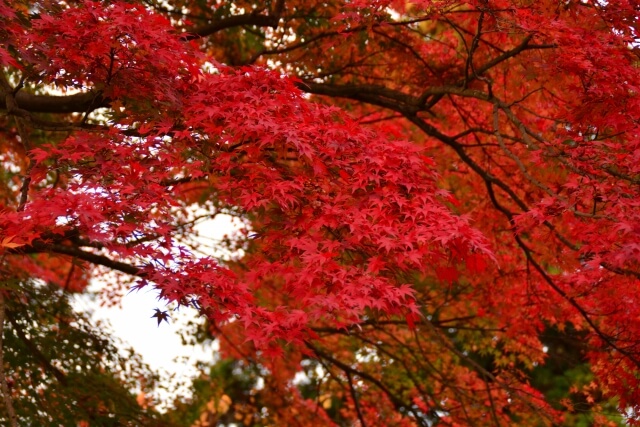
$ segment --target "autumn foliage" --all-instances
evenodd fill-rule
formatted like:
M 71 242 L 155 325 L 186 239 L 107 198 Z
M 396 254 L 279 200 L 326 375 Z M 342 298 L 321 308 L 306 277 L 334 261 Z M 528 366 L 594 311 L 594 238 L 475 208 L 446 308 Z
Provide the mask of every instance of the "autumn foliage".
M 0 109 L 0 272 L 4 279 L 0 311 L 32 310 L 20 302 L 46 285 L 80 293 L 95 275 L 113 271 L 112 291 L 156 287 L 165 302 L 194 308 L 206 318 L 207 334 L 219 341 L 226 362 L 214 365 L 191 401 L 177 403 L 165 422 L 260 425 L 470 425 L 616 425 L 636 422 L 640 405 L 640 138 L 639 7 L 633 0 L 589 1 L 265 1 L 0 1 Z M 222 214 L 238 217 L 246 226 L 220 244 L 236 254 L 226 259 L 200 253 L 195 224 Z M 29 419 L 22 378 L 8 364 L 2 373 L 5 413 L 9 426 Z M 118 406 L 100 401 L 74 419 L 89 424 Z M 6 335 L 20 341 L 20 325 L 2 320 Z M 159 423 L 137 415 L 125 425 Z M 64 377 L 68 367 L 49 362 Z M 158 310 L 158 322 L 170 315 Z M 40 389 L 55 390 L 55 381 Z

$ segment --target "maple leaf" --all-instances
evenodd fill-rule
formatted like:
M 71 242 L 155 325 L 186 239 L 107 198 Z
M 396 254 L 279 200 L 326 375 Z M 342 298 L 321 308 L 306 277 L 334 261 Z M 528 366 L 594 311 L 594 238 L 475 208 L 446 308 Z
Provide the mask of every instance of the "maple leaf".
M 164 321 L 168 323 L 169 323 L 170 316 L 167 311 L 162 311 L 156 308 L 154 314 L 150 317 L 152 318 L 156 318 L 157 320 L 157 326 L 160 326 L 161 322 Z
M 50 152 L 40 148 L 35 148 L 30 151 L 32 157 L 38 164 L 41 163 L 45 160 L 50 157 Z
M 24 244 L 16 243 L 12 241 L 17 237 L 15 236 L 7 236 L 3 238 L 3 239 L 0 243 L 0 247 L 2 247 L 12 249 L 24 246 Z

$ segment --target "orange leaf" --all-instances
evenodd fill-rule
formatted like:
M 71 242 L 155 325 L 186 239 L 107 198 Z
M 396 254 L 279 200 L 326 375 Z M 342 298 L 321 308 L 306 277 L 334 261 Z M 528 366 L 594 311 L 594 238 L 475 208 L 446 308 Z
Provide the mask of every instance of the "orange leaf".
M 18 248 L 16 247 L 24 246 L 24 244 L 14 243 L 12 242 L 13 240 L 16 236 L 8 236 L 4 238 L 0 244 L 1 247 L 5 247 L 11 249 Z

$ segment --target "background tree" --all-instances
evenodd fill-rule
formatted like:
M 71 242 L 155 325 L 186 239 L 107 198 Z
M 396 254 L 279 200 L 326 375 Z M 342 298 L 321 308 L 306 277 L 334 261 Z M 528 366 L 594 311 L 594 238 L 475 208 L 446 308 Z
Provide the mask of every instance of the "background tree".
M 8 392 L 20 398 L 13 399 L 13 407 L 18 425 L 30 425 L 53 426 L 82 424 L 106 426 L 142 425 L 161 426 L 166 424 L 149 407 L 144 400 L 138 400 L 133 392 L 134 388 L 148 393 L 153 387 L 155 379 L 149 370 L 131 350 L 123 354 L 113 345 L 113 338 L 106 335 L 82 315 L 74 312 L 69 302 L 68 294 L 55 285 L 45 286 L 27 282 L 15 283 L 11 295 L 19 291 L 20 298 L 8 300 L 4 308 L 5 323 L 4 348 L 3 355 Z
M 0 3 L 3 21 L 4 108 L 2 218 L 3 274 L 10 279 L 27 270 L 34 279 L 81 288 L 86 278 L 76 280 L 71 266 L 80 261 L 126 274 L 117 283 L 157 287 L 166 300 L 196 307 L 207 319 L 207 330 L 220 341 L 224 355 L 243 362 L 220 362 L 211 369 L 212 389 L 201 393 L 178 408 L 176 419 L 187 413 L 200 422 L 228 422 L 232 416 L 246 424 L 499 425 L 616 424 L 624 416 L 633 424 L 640 403 L 638 298 L 640 218 L 638 208 L 638 6 L 632 1 L 466 1 L 276 1 L 268 2 L 221 1 Z M 248 226 L 228 243 L 246 254 L 230 262 L 194 257 L 193 224 L 221 213 L 236 215 Z M 18 299 L 23 290 L 6 288 L 6 300 Z M 307 374 L 303 383 L 292 381 L 300 371 Z M 195 218 L 195 204 L 207 212 Z

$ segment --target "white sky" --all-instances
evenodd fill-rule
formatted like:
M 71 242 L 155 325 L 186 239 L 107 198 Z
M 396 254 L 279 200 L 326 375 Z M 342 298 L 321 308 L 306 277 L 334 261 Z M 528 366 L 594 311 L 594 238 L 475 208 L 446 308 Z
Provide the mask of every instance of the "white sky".
M 190 396 L 187 387 L 198 372 L 194 365 L 198 361 L 212 361 L 216 356 L 216 343 L 205 348 L 201 346 L 183 346 L 179 335 L 189 320 L 197 320 L 197 311 L 183 308 L 178 313 L 170 311 L 172 318 L 169 323 L 163 322 L 159 325 L 153 315 L 156 309 L 168 310 L 164 302 L 157 299 L 158 292 L 150 287 L 125 295 L 120 305 L 115 307 L 102 307 L 96 299 L 84 294 L 77 295 L 73 307 L 79 311 L 90 313 L 93 321 L 108 322 L 113 335 L 123 343 L 124 347 L 132 347 L 155 372 L 160 372 L 165 381 L 165 388 L 173 392 L 158 390 L 158 399 L 163 400 Z M 240 227 L 228 215 L 218 215 L 214 219 L 197 225 L 203 244 L 209 248 L 202 247 L 203 252 L 216 255 L 221 252 L 213 245 L 226 234 L 231 234 Z M 89 291 L 98 292 L 106 284 L 94 279 Z

